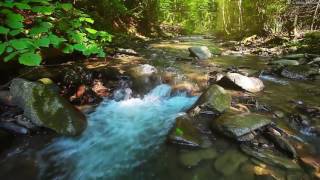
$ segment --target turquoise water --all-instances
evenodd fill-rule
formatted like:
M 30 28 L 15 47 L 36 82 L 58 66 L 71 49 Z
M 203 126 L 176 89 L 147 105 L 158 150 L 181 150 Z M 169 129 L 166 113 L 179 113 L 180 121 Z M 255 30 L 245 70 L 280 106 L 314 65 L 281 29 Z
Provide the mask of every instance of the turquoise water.
M 40 175 L 40 179 L 46 178 L 63 179 L 118 179 L 118 177 L 128 174 L 136 167 L 148 160 L 165 141 L 165 137 L 172 126 L 176 117 L 192 105 L 196 101 L 197 97 L 189 97 L 182 93 L 175 96 L 170 96 L 171 92 L 171 87 L 167 85 L 163 84 L 155 88 L 141 99 L 135 98 L 118 102 L 111 100 L 106 100 L 97 108 L 95 112 L 89 115 L 89 125 L 86 131 L 78 139 L 64 138 L 60 138 L 56 140 L 42 151 L 39 158 L 42 165 L 42 169 Z

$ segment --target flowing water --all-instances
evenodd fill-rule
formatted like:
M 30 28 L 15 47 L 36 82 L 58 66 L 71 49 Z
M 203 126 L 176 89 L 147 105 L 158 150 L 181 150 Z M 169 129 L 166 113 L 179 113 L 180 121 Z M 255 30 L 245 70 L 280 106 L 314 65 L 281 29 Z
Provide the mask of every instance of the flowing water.
M 188 57 L 187 47 L 194 45 L 206 45 L 215 49 L 215 43 L 210 40 L 193 40 L 189 42 L 182 42 L 173 44 L 169 42 L 162 42 L 149 45 L 153 48 L 143 51 L 149 63 L 157 67 L 162 81 L 168 83 L 154 86 L 152 80 L 140 81 L 142 88 L 152 85 L 153 89 L 140 98 L 133 98 L 117 101 L 110 99 L 105 99 L 91 114 L 87 114 L 88 118 L 88 128 L 79 138 L 66 138 L 46 136 L 35 136 L 31 138 L 20 138 L 12 145 L 10 149 L 1 154 L 0 169 L 0 179 L 128 179 L 132 180 L 139 179 L 154 179 L 165 180 L 185 179 L 189 180 L 226 179 L 237 179 L 242 180 L 255 179 L 252 169 L 255 165 L 249 160 L 243 163 L 235 173 L 227 177 L 223 176 L 214 166 L 215 160 L 208 160 L 200 163 L 197 167 L 189 169 L 182 166 L 179 160 L 180 153 L 190 151 L 165 143 L 166 137 L 174 123 L 175 118 L 180 115 L 196 101 L 197 97 L 184 91 L 178 91 L 173 88 L 181 82 L 190 82 L 200 93 L 207 86 L 208 72 L 220 68 L 237 67 L 257 77 L 266 66 L 268 58 L 250 56 L 246 57 L 227 56 L 215 57 L 209 60 L 198 63 L 176 60 L 176 57 Z M 320 100 L 313 91 L 318 91 L 319 82 L 305 81 L 295 81 L 277 77 L 261 75 L 260 78 L 264 81 L 266 88 L 257 98 L 260 102 L 268 105 L 274 110 L 279 110 L 289 114 L 293 109 L 293 105 L 289 102 L 293 100 L 301 100 L 309 104 L 319 106 Z M 216 135 L 212 148 L 219 154 L 217 158 L 230 150 L 236 151 L 240 154 L 237 143 Z M 313 145 L 314 152 L 320 152 L 319 139 L 295 132 L 299 138 Z M 276 169 L 277 175 L 285 177 L 293 173 L 280 169 Z M 175 75 L 175 80 L 167 80 L 166 70 Z M 280 119 L 275 122 L 287 127 L 286 122 Z M 153 53 L 158 53 L 155 57 L 149 58 Z M 231 166 L 226 163 L 225 168 Z
M 113 100 L 105 100 L 96 110 L 96 111 L 88 116 L 89 124 L 87 129 L 82 136 L 77 139 L 60 138 L 43 150 L 40 156 L 46 159 L 42 159 L 43 168 L 40 177 L 45 178 L 78 179 L 95 179 L 100 178 L 111 179 L 115 179 L 128 173 L 148 159 L 153 153 L 157 152 L 159 147 L 164 141 L 166 135 L 172 126 L 176 117 L 194 103 L 197 97 L 187 97 L 184 93 L 171 97 L 171 87 L 167 85 L 163 84 L 156 87 L 142 99 L 134 98 L 117 102 Z M 71 171 L 69 166 L 64 169 L 60 169 L 58 174 L 53 173 L 49 170 L 56 168 L 58 169 L 64 166 L 67 161 L 72 166 Z

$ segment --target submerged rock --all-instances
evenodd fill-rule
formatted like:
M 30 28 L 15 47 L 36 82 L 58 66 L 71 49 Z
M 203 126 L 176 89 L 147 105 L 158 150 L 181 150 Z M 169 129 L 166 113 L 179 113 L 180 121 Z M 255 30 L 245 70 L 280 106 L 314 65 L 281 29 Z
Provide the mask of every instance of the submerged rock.
M 174 126 L 169 134 L 168 140 L 170 143 L 187 146 L 196 147 L 200 147 L 202 144 L 202 140 L 201 135 L 198 129 L 197 129 L 192 121 L 192 119 L 186 115 L 185 115 L 177 118 Z
M 287 55 L 282 58 L 289 59 L 291 59 L 296 60 L 301 58 L 305 58 L 307 56 L 304 54 L 289 54 L 291 55 Z
M 245 155 L 240 152 L 236 150 L 230 150 L 226 152 L 215 161 L 214 165 L 215 169 L 224 175 L 227 176 L 231 175 L 237 171 L 242 163 L 244 163 L 248 159 Z
M 55 131 L 59 134 L 66 135 L 78 135 L 85 129 L 87 124 L 85 116 L 81 112 L 77 110 L 65 99 L 60 96 L 56 91 L 52 90 L 49 86 L 39 83 L 27 81 L 23 79 L 14 79 L 10 87 L 10 92 L 12 96 L 13 100 L 18 106 L 24 110 L 24 115 L 32 121 L 36 125 L 41 127 L 45 127 L 51 129 Z
M 237 139 L 243 136 L 261 128 L 271 124 L 273 122 L 264 116 L 256 114 L 248 114 L 244 113 L 246 114 L 234 115 L 226 114 L 218 118 L 217 120 L 213 120 L 212 127 L 217 130 L 223 134 L 229 137 Z
M 249 92 L 256 93 L 254 92 L 258 92 L 264 89 L 264 85 L 262 81 L 260 79 L 253 77 L 249 77 L 236 73 L 227 73 L 227 75 L 221 79 L 218 83 L 223 86 L 226 87 L 231 88 L 235 88 L 239 89 L 240 88 Z
M 290 159 L 277 155 L 275 155 L 272 151 L 268 150 L 260 149 L 255 149 L 245 145 L 241 145 L 241 148 L 243 152 L 269 165 L 274 166 L 275 166 L 289 170 L 299 170 L 302 168 L 297 163 Z
M 206 110 L 214 111 L 215 112 L 222 113 L 228 109 L 231 105 L 231 95 L 221 87 L 217 85 L 211 85 L 200 97 L 193 107 L 190 111 L 195 113 L 195 109 L 198 107 L 202 108 L 203 107 L 207 108 Z
M 213 159 L 217 156 L 217 153 L 215 149 L 211 148 L 207 149 L 195 150 L 189 152 L 185 152 L 180 155 L 179 158 L 180 163 L 184 166 L 190 168 L 195 166 L 199 164 L 202 160 Z
M 305 80 L 309 78 L 313 75 L 319 74 L 319 69 L 310 67 L 311 66 L 306 65 L 303 65 L 299 66 L 289 66 L 285 68 L 281 71 L 281 75 L 284 77 L 291 79 L 301 80 Z
M 289 66 L 293 65 L 291 66 L 296 66 L 300 64 L 299 61 L 295 60 L 294 60 L 280 59 L 282 60 L 272 61 L 271 64 L 273 65 L 288 66 L 289 64 Z
M 209 47 L 203 46 L 194 46 L 196 47 L 191 47 L 188 49 L 190 53 L 191 58 L 192 57 L 195 57 L 199 59 L 200 60 L 206 60 L 212 57 L 212 54 L 208 48 Z

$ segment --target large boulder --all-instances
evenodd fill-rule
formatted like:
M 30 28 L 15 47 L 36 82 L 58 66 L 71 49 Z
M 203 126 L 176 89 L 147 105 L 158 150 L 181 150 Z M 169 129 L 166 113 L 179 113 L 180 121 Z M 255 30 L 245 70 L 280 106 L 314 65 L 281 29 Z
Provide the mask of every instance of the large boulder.
M 78 135 L 85 129 L 87 124 L 85 116 L 79 111 L 72 106 L 67 100 L 62 97 L 50 86 L 43 84 L 35 82 L 31 82 L 26 80 L 17 78 L 12 81 L 10 88 L 10 93 L 12 97 L 13 102 L 17 105 L 24 110 L 24 115 L 32 121 L 36 125 L 41 127 L 45 127 L 51 129 L 55 131 L 59 134 L 73 136 Z
M 232 138 L 237 139 L 256 130 L 271 124 L 273 122 L 264 116 L 256 114 L 246 114 L 248 113 L 240 114 L 231 114 L 227 113 L 212 122 L 213 129 L 219 130 L 218 131 L 227 136 Z
M 195 47 L 191 47 L 187 50 L 189 50 L 190 54 L 191 57 L 195 57 L 199 59 L 200 60 L 206 60 L 212 57 L 212 53 L 211 52 L 208 48 L 209 47 L 203 46 L 193 46 Z
M 319 74 L 319 69 L 317 68 L 312 67 L 308 65 L 302 65 L 300 66 L 289 66 L 285 68 L 281 71 L 281 75 L 284 77 L 291 79 L 300 80 L 305 80 L 309 78 L 313 75 L 315 75 Z
M 258 92 L 264 89 L 264 85 L 262 81 L 260 79 L 253 77 L 249 77 L 236 73 L 227 73 L 226 76 L 221 79 L 218 83 L 224 87 L 242 89 L 253 93 Z
M 230 94 L 221 87 L 217 85 L 211 85 L 200 97 L 193 107 L 188 111 L 191 112 L 191 111 L 195 112 L 197 107 L 204 107 L 208 108 L 206 110 L 214 111 L 215 112 L 222 113 L 228 109 L 231 105 L 231 101 L 232 99 Z

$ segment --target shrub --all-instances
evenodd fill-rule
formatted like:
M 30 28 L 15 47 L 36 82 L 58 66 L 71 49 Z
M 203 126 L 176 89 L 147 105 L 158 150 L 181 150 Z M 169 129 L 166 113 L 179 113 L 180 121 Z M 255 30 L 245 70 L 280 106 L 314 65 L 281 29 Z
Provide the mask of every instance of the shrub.
M 40 65 L 42 58 L 40 55 L 40 50 L 44 48 L 59 48 L 65 53 L 72 53 L 76 50 L 86 56 L 95 55 L 99 57 L 106 57 L 103 48 L 107 43 L 111 41 L 111 35 L 104 31 L 98 31 L 90 26 L 95 22 L 90 16 L 79 10 L 69 3 L 54 2 L 50 0 L 30 0 L 10 1 L 8 0 L 0 3 L 0 55 L 4 56 L 3 60 L 6 62 L 16 59 L 23 65 L 32 66 Z

